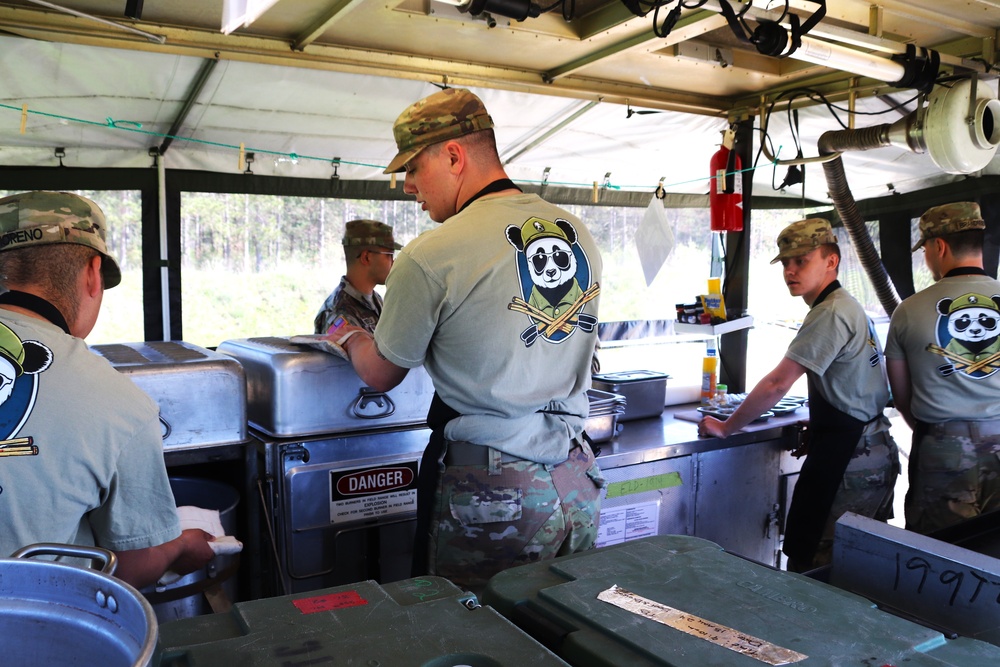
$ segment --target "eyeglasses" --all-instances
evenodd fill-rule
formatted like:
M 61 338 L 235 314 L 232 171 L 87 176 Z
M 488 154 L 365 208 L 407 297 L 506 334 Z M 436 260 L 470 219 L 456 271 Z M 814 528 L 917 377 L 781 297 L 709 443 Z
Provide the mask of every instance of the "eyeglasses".
M 363 251 L 357 255 L 357 258 L 361 258 L 361 257 L 364 252 L 368 252 L 374 254 L 388 255 L 394 259 L 395 251 L 365 250 L 367 251 Z

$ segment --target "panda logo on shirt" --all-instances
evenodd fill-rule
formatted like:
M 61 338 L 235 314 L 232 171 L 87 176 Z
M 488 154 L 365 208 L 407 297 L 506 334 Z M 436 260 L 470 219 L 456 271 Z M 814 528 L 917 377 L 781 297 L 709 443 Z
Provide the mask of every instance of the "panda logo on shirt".
M 16 437 L 32 412 L 38 393 L 38 375 L 49 368 L 53 360 L 52 351 L 39 341 L 21 340 L 15 332 L 0 322 L 0 461 L 8 457 L 37 456 L 40 450 L 31 437 Z
M 577 242 L 577 232 L 571 223 L 563 218 L 550 221 L 537 217 L 531 217 L 520 226 L 510 225 L 506 228 L 506 238 L 516 251 L 520 295 L 513 298 L 507 309 L 527 315 L 531 323 L 521 334 L 521 339 L 528 348 L 540 337 L 549 342 L 557 343 L 563 341 L 578 328 L 586 332 L 592 332 L 597 324 L 597 317 L 584 311 L 588 303 L 600 293 L 599 283 L 590 283 L 590 264 L 586 254 Z
M 936 331 L 938 343 L 929 345 L 928 350 L 943 357 L 946 362 L 936 369 L 943 377 L 958 372 L 975 379 L 988 377 L 1000 369 L 1000 295 L 987 296 L 974 293 L 967 293 L 954 299 L 946 298 L 939 300 L 936 307 L 939 314 Z

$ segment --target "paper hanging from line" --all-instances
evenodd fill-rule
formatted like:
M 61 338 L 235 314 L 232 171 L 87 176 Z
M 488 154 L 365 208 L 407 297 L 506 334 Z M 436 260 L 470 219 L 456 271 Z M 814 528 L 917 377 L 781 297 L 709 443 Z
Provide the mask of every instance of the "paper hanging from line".
M 663 200 L 658 199 L 654 193 L 635 235 L 635 240 L 647 287 L 650 285 L 675 247 L 675 235 L 665 213 Z

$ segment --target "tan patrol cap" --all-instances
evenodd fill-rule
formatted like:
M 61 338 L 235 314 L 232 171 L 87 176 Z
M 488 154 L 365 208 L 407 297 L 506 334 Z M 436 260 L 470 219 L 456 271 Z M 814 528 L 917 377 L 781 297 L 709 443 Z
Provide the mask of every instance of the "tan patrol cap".
M 834 244 L 838 242 L 830 224 L 827 220 L 819 218 L 811 218 L 793 222 L 781 231 L 777 239 L 779 254 L 769 263 L 773 264 L 783 259 L 804 255 L 814 249 L 826 244 Z
M 956 202 L 930 208 L 919 218 L 919 226 L 920 238 L 910 252 L 914 252 L 923 246 L 928 239 L 964 231 L 976 229 L 985 229 L 985 224 L 978 202 Z
M 493 127 L 493 122 L 480 98 L 468 90 L 449 88 L 433 94 L 409 106 L 395 121 L 393 130 L 398 152 L 383 173 L 394 173 L 403 171 L 406 164 L 423 149 L 431 145 Z
M 394 241 L 392 227 L 382 222 L 363 219 L 348 221 L 345 226 L 345 233 L 342 239 L 342 245 L 346 247 L 361 246 L 378 246 L 399 250 L 403 247 Z
M 105 289 L 109 289 L 121 283 L 121 272 L 118 264 L 108 253 L 106 243 L 106 222 L 104 214 L 98 205 L 90 199 L 72 193 L 44 191 L 34 191 L 10 196 L 0 199 L 0 252 L 40 245 L 60 243 L 72 243 L 87 246 L 97 251 L 102 257 L 101 268 Z

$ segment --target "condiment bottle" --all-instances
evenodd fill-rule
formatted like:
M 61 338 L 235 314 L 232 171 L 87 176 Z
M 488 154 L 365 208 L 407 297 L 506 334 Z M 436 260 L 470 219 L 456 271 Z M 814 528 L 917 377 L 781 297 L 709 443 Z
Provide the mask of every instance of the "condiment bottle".
M 716 393 L 716 384 L 717 360 L 714 342 L 709 342 L 703 362 L 702 384 L 701 391 L 701 404 L 708 407 Z

